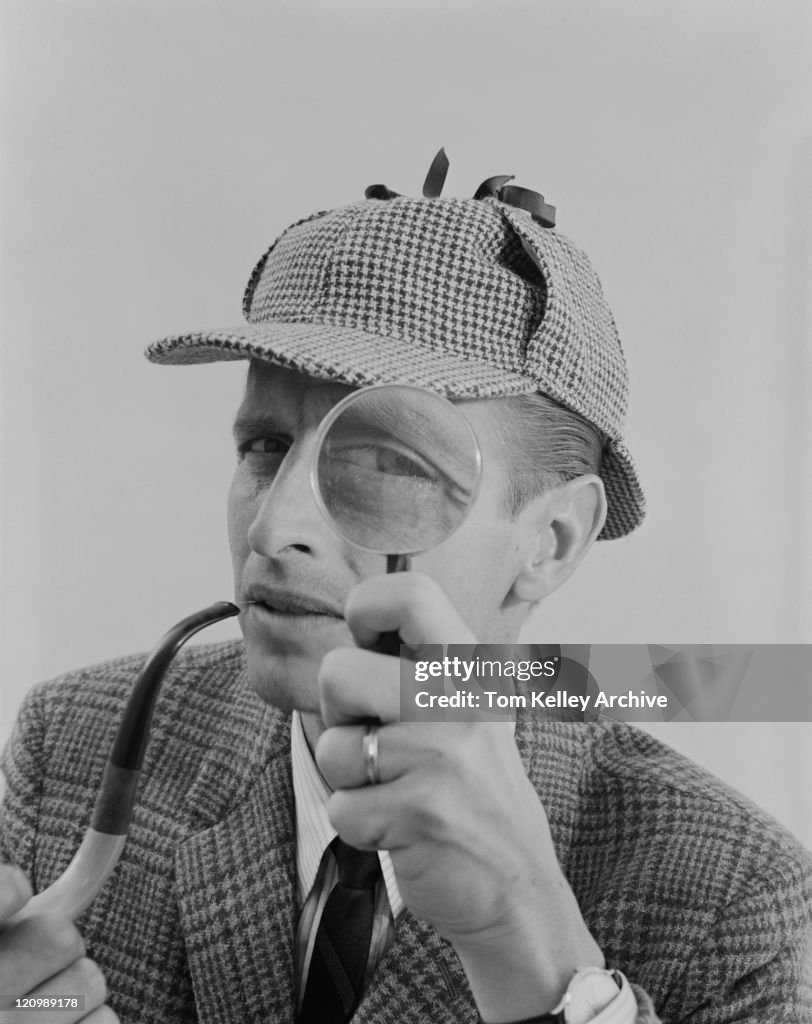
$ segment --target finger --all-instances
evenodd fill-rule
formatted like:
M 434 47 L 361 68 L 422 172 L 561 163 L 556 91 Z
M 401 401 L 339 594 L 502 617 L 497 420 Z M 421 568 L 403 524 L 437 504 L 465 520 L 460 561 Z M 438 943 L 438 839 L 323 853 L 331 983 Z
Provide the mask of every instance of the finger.
M 0 864 L 0 923 L 8 919 L 24 906 L 32 896 L 31 887 L 25 874 L 16 865 L 6 864 Z
M 362 719 L 376 718 L 384 722 L 397 721 L 400 717 L 400 660 L 386 655 L 350 647 L 332 649 L 322 660 L 317 679 L 321 703 L 321 718 L 327 726 L 355 723 Z
M 107 1004 L 95 1010 L 89 1015 L 82 1019 L 82 1024 L 120 1024 L 120 1019 Z
M 43 1024 L 73 1024 L 86 1019 L 88 1015 L 102 1007 L 108 995 L 107 985 L 103 973 L 95 962 L 84 956 L 77 959 L 65 969 L 25 995 L 30 999 L 48 999 L 75 996 L 83 998 L 83 1005 L 75 1009 L 69 1008 L 38 1009 L 36 1019 Z
M 438 733 L 433 722 L 429 727 L 430 731 L 413 723 L 408 725 L 396 724 L 378 728 L 378 752 L 377 761 L 380 784 L 389 783 L 418 767 L 422 770 L 430 770 L 443 756 L 443 749 L 438 746 Z M 365 760 L 365 737 L 367 726 L 343 725 L 327 729 L 320 737 L 316 745 L 315 758 L 320 771 L 332 789 L 350 789 L 369 785 Z
M 407 775 L 385 785 L 338 790 L 331 794 L 327 807 L 329 820 L 344 841 L 358 849 L 394 851 L 414 843 L 415 838 L 437 830 L 441 825 L 435 811 L 436 802 L 429 775 Z
M 57 914 L 36 915 L 11 927 L 0 935 L 0 1008 L 5 1009 L 13 1005 L 14 998 L 30 993 L 35 987 L 58 973 L 83 956 L 85 951 L 84 942 L 79 932 L 68 918 Z
M 405 644 L 413 648 L 426 644 L 476 644 L 475 638 L 437 582 L 424 574 L 411 571 L 367 578 L 349 591 L 345 607 L 345 617 L 356 641 L 362 647 L 370 646 L 382 632 L 397 630 Z

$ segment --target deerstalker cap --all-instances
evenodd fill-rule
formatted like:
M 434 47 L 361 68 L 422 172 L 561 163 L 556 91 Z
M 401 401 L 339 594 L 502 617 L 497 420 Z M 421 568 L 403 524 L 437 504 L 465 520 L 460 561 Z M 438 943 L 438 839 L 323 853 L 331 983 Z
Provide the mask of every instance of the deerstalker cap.
M 242 305 L 247 324 L 174 335 L 150 345 L 146 356 L 155 363 L 180 364 L 253 358 L 356 387 L 387 382 L 418 385 L 454 399 L 499 397 L 541 392 L 583 417 L 599 430 L 604 441 L 600 473 L 607 492 L 608 516 L 599 539 L 612 539 L 628 533 L 643 520 L 645 501 L 634 464 L 622 438 L 628 395 L 628 372 L 614 321 L 597 276 L 585 254 L 537 213 L 513 204 L 517 193 L 538 197 L 536 193 L 484 184 L 473 199 L 400 197 L 382 186 L 368 188 L 366 199 L 301 220 L 284 231 L 259 260 L 248 283 Z M 488 179 L 500 185 L 508 178 Z

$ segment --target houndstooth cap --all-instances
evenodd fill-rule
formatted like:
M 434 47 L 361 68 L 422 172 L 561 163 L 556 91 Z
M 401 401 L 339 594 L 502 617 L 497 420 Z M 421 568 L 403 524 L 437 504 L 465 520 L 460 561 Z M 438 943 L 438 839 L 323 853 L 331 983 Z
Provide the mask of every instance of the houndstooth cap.
M 152 344 L 145 353 L 152 362 L 174 364 L 254 358 L 353 386 L 393 383 L 420 385 L 453 399 L 484 398 L 541 392 L 585 418 L 600 431 L 605 441 L 600 471 L 607 492 L 608 516 L 599 539 L 613 539 L 632 531 L 643 519 L 645 503 L 635 466 L 622 438 L 628 393 L 628 374 L 615 323 L 595 273 L 585 254 L 563 235 L 538 223 L 528 212 L 492 196 L 472 199 L 414 198 L 389 194 L 311 216 L 289 227 L 262 256 L 248 282 L 243 303 L 246 325 L 174 335 Z

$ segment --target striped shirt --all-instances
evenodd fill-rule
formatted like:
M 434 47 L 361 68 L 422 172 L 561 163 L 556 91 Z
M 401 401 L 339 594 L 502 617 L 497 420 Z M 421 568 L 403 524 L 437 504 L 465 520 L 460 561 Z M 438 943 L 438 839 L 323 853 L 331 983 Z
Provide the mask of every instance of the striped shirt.
M 337 865 L 329 846 L 337 833 L 328 820 L 326 807 L 331 791 L 317 767 L 309 749 L 299 712 L 292 715 L 291 746 L 293 785 L 295 803 L 297 896 L 300 913 L 297 924 L 295 946 L 297 1009 L 300 1008 L 315 941 L 317 925 L 328 897 L 338 878 Z M 396 919 L 404 905 L 397 886 L 391 858 L 387 852 L 379 851 L 383 883 L 377 885 L 372 935 L 364 983 L 365 989 L 394 936 Z

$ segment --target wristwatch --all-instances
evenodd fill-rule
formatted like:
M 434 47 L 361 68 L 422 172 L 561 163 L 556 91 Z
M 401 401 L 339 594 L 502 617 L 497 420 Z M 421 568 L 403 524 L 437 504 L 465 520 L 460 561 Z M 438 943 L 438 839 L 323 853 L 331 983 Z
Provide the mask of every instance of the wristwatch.
M 620 972 L 596 967 L 585 967 L 576 969 L 564 995 L 559 1003 L 551 1012 L 513 1022 L 509 1024 L 588 1024 L 615 999 L 626 984 L 624 976 Z

